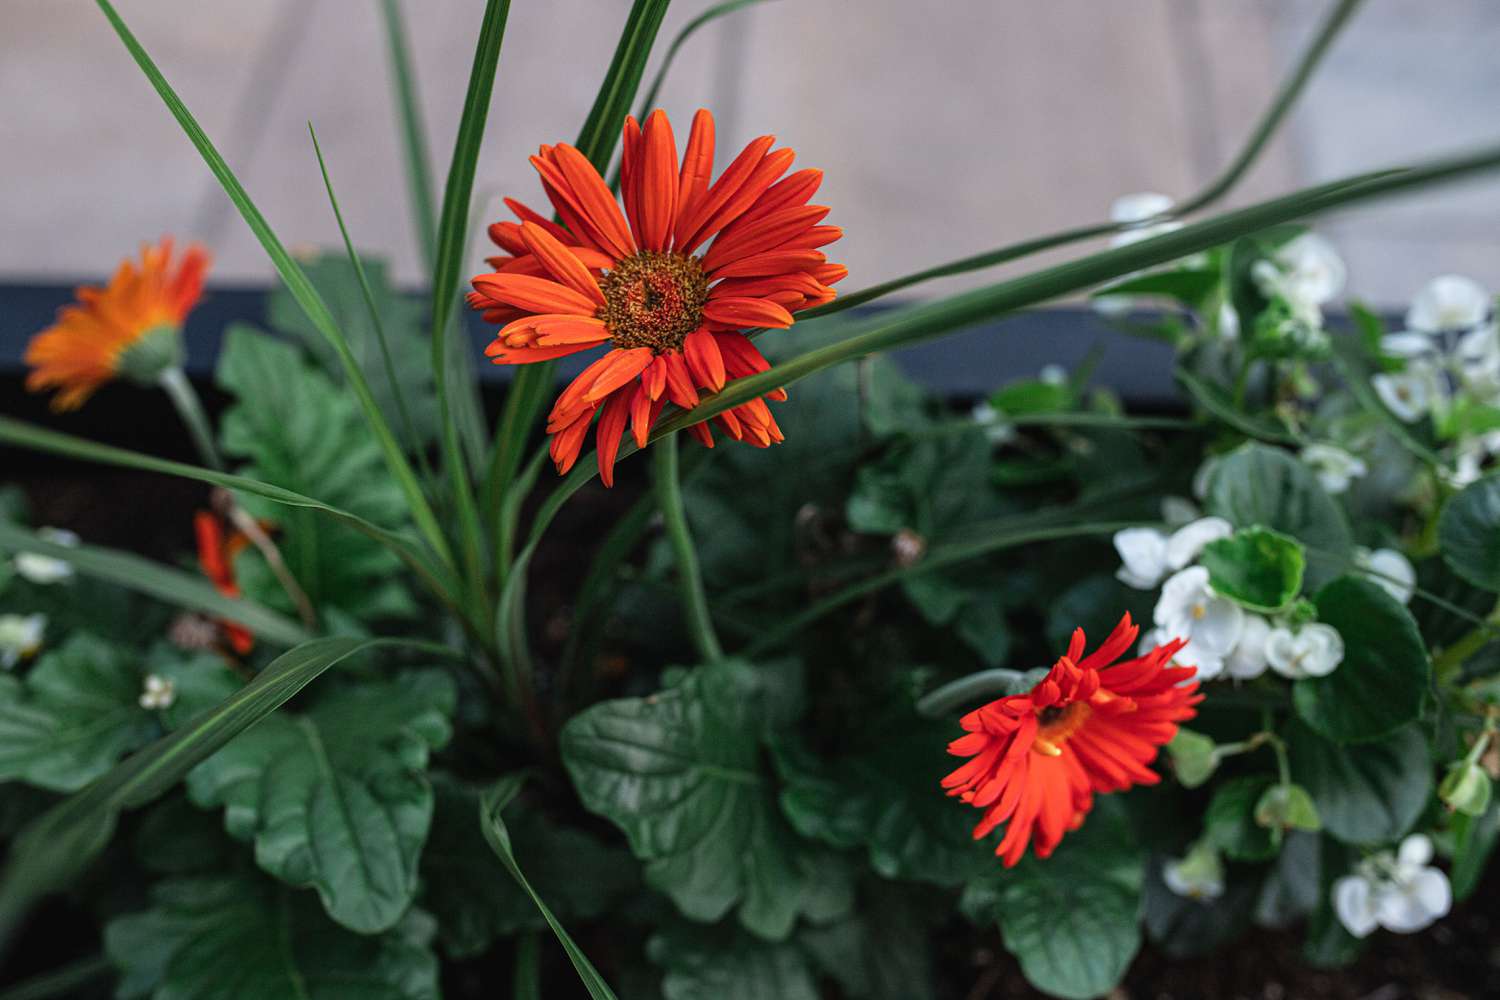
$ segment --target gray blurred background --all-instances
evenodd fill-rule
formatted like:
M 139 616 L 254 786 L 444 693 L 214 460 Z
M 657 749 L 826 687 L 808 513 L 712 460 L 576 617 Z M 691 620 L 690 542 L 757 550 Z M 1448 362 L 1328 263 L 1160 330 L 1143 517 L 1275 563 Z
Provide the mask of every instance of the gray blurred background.
M 668 79 L 662 103 L 684 130 L 692 109 L 705 104 L 718 114 L 721 167 L 743 141 L 769 130 L 827 175 L 819 198 L 848 233 L 834 255 L 852 268 L 849 289 L 1050 229 L 1101 219 L 1116 195 L 1145 189 L 1185 197 L 1227 162 L 1331 2 L 1308 0 L 773 0 L 705 28 L 687 45 Z M 0 29 L 0 283 L 97 277 L 143 240 L 171 232 L 210 244 L 219 283 L 267 283 L 273 274 L 250 233 L 92 3 L 81 0 L 2 0 Z M 391 258 L 402 283 L 421 283 L 381 27 L 375 0 L 116 0 L 120 9 L 288 245 L 338 243 L 305 127 L 314 122 L 356 244 Z M 1500 3 L 1495 0 L 1368 0 L 1319 71 L 1295 117 L 1231 200 L 1234 204 L 1368 167 L 1401 163 L 1500 138 Z M 501 193 L 543 202 L 526 155 L 540 143 L 573 139 L 607 64 L 629 0 L 513 0 L 476 190 L 497 219 Z M 1456 270 L 1500 289 L 1500 178 L 1370 207 L 1320 225 L 1348 259 L 1351 293 L 1381 305 L 1400 305 L 1432 274 Z M 435 170 L 444 176 L 473 50 L 481 0 L 404 0 Z M 676 0 L 662 32 L 657 58 L 679 28 L 710 0 Z

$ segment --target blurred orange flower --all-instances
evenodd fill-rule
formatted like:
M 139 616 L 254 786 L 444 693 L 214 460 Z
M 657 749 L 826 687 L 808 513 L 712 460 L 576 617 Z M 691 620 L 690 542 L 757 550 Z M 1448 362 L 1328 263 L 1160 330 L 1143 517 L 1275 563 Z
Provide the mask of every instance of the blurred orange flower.
M 1196 682 L 1188 683 L 1196 668 L 1168 666 L 1185 641 L 1176 639 L 1134 659 L 1110 665 L 1137 641 L 1138 630 L 1127 613 L 1098 650 L 1084 657 L 1085 634 L 1075 629 L 1068 651 L 1031 691 L 998 699 L 964 716 L 960 724 L 969 733 L 949 744 L 950 754 L 974 758 L 942 780 L 949 793 L 986 812 L 973 834 L 979 840 L 1005 821 L 1009 825 L 996 851 L 1008 868 L 1016 864 L 1034 839 L 1036 856 L 1049 857 L 1067 831 L 1081 827 L 1097 793 L 1111 792 L 1158 782 L 1159 776 L 1147 766 L 1176 734 L 1179 722 L 1195 716 L 1194 706 L 1202 699 Z
M 528 364 L 609 345 L 558 398 L 547 421 L 552 457 L 560 474 L 573 466 L 596 414 L 599 470 L 605 485 L 612 485 L 614 461 L 627 425 L 641 447 L 668 399 L 684 409 L 698 405 L 700 388 L 718 392 L 727 382 L 771 367 L 743 332 L 746 328 L 789 328 L 795 312 L 832 301 L 834 284 L 848 273 L 817 249 L 841 238 L 840 228 L 821 224 L 829 209 L 807 204 L 821 183 L 821 170 L 804 169 L 783 177 L 795 157 L 791 149 L 773 150 L 774 136 L 756 138 L 712 183 L 715 120 L 706 109 L 696 113 L 680 167 L 673 132 L 664 112 L 656 110 L 641 127 L 632 117 L 626 120 L 621 167 L 622 208 L 591 163 L 571 145 L 544 146 L 531 160 L 562 223 L 554 223 L 516 200 L 505 200 L 520 222 L 498 222 L 488 232 L 506 254 L 488 259 L 495 272 L 476 277 L 467 301 L 502 329 L 486 352 L 496 364 Z M 729 436 L 763 448 L 784 438 L 765 401 L 786 398 L 780 389 L 716 416 L 715 420 Z M 713 446 L 712 430 L 703 422 L 691 428 L 703 444 Z
M 217 514 L 204 509 L 195 513 L 194 524 L 200 568 L 219 593 L 229 598 L 238 598 L 240 593 L 233 566 L 234 559 L 249 543 L 247 536 L 239 531 L 226 531 L 226 521 Z M 254 647 L 254 635 L 243 626 L 232 622 L 220 622 L 220 629 L 230 648 L 241 657 L 247 655 Z
M 180 331 L 185 318 L 199 299 L 210 256 L 201 246 L 191 245 L 174 264 L 172 239 L 164 238 L 158 246 L 143 245 L 139 267 L 129 259 L 122 261 L 110 282 L 105 287 L 79 286 L 75 302 L 60 309 L 55 323 L 34 336 L 25 352 L 25 362 L 33 369 L 25 382 L 29 391 L 58 390 L 51 403 L 55 411 L 77 409 L 102 385 L 121 375 L 146 383 L 154 382 L 165 369 L 181 362 Z

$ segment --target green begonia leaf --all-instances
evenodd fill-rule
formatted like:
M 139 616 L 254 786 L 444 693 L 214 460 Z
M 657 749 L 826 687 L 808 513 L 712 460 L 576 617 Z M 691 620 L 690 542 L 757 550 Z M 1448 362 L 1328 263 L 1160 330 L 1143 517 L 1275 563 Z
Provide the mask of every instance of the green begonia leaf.
M 1267 613 L 1279 612 L 1300 594 L 1306 560 L 1301 545 L 1293 538 L 1265 528 L 1256 527 L 1238 530 L 1233 536 L 1216 540 L 1206 545 L 1198 560 L 1209 572 L 1211 585 L 1216 592 L 1252 610 Z
M 225 807 L 225 826 L 234 837 L 254 841 L 257 862 L 265 870 L 293 886 L 315 886 L 331 918 L 356 931 L 371 934 L 394 926 L 411 904 L 417 890 L 418 862 L 433 813 L 433 792 L 424 771 L 429 751 L 446 743 L 456 694 L 448 676 L 435 671 L 406 673 L 388 681 L 367 680 L 320 698 L 304 715 L 275 714 L 230 743 L 189 773 L 189 793 L 201 807 Z

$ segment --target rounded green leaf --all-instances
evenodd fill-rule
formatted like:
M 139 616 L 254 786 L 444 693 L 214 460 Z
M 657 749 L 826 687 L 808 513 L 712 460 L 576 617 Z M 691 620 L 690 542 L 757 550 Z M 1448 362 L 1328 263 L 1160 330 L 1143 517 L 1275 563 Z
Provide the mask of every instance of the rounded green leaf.
M 1234 779 L 1221 786 L 1211 800 L 1204 817 L 1205 830 L 1210 842 L 1232 859 L 1247 861 L 1265 860 L 1275 855 L 1278 847 L 1276 832 L 1257 823 L 1255 816 L 1256 807 L 1264 794 L 1276 784 L 1274 777 L 1267 775 L 1253 775 Z
M 1409 611 L 1375 583 L 1346 575 L 1325 586 L 1315 597 L 1319 620 L 1337 629 L 1345 643 L 1345 657 L 1337 669 L 1327 676 L 1296 680 L 1292 697 L 1298 714 L 1313 730 L 1338 743 L 1360 743 L 1380 739 L 1419 717 L 1430 680 L 1430 661 L 1418 628 Z
M 1491 591 L 1500 592 L 1500 474 L 1492 474 L 1469 485 L 1448 502 L 1442 513 L 1439 526 L 1439 539 L 1444 560 L 1454 572 L 1475 585 Z
M 1291 536 L 1308 547 L 1307 577 L 1314 586 L 1340 574 L 1353 548 L 1351 532 L 1342 512 L 1319 484 L 1314 473 L 1286 451 L 1251 442 L 1214 462 L 1207 500 L 1208 512 L 1225 518 L 1240 529 L 1260 525 Z
M 1272 613 L 1282 610 L 1300 593 L 1305 567 L 1303 547 L 1293 538 L 1262 526 L 1237 531 L 1233 536 L 1212 541 L 1204 549 L 1198 561 L 1209 571 L 1211 585 L 1216 592 L 1254 611 Z
M 1326 832 L 1349 844 L 1377 844 L 1397 840 L 1411 828 L 1427 804 L 1432 790 L 1432 767 L 1426 742 L 1417 726 L 1408 725 L 1378 742 L 1350 747 L 1328 741 L 1304 725 L 1294 724 L 1288 735 L 1291 768 L 1295 779 L 1311 793 Z

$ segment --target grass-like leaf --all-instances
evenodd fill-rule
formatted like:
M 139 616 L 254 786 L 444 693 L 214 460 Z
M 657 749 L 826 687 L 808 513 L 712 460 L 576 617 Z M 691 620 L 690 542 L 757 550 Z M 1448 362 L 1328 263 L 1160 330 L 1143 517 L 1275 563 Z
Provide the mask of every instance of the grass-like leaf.
M 398 0 L 382 0 L 381 11 L 387 39 L 390 63 L 401 127 L 401 132 L 414 225 L 425 262 L 431 268 L 435 261 L 436 239 L 436 213 L 434 204 L 430 162 L 414 72 L 411 63 L 405 27 Z
M 387 465 L 403 490 L 418 528 L 445 562 L 452 562 L 446 541 L 413 470 L 379 408 L 357 362 L 321 297 L 266 221 L 224 159 L 109 0 L 96 0 L 121 40 L 242 215 L 287 286 L 309 318 L 337 352 L 347 378 L 360 403 L 370 427 L 380 445 Z
M 394 552 L 415 572 L 424 579 L 439 599 L 451 600 L 441 568 L 433 564 L 431 556 L 414 539 L 375 524 L 348 511 L 294 491 L 252 478 L 159 458 L 90 441 L 0 416 L 0 442 L 74 459 L 125 468 L 156 472 L 222 487 L 292 507 L 318 511 L 379 542 Z
M 19 526 L 0 520 L 0 550 L 14 553 L 31 552 L 64 560 L 80 572 L 159 599 L 177 606 L 241 624 L 262 639 L 278 645 L 293 646 L 311 638 L 301 625 L 272 610 L 246 600 L 225 597 L 205 578 L 159 564 L 134 554 L 91 545 L 66 546 L 49 541 Z
M 481 799 L 479 820 L 486 839 L 507 870 L 531 899 L 562 945 L 590 996 L 595 1000 L 616 1000 L 615 994 L 530 884 L 515 859 L 510 836 L 502 815 L 505 808 L 518 794 L 525 779 L 523 775 L 511 775 L 496 783 Z

